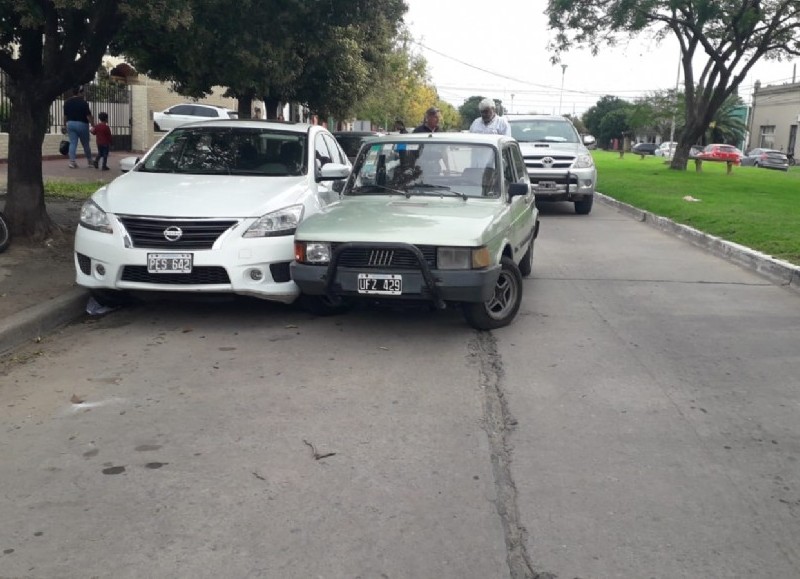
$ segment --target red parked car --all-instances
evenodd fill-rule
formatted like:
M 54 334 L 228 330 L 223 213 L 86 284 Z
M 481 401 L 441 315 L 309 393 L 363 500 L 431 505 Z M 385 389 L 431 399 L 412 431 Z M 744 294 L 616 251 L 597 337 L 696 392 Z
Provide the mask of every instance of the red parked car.
M 731 145 L 721 144 L 709 144 L 700 152 L 696 154 L 694 158 L 698 159 L 714 161 L 732 161 L 737 165 L 739 165 L 741 161 L 741 154 L 737 148 Z

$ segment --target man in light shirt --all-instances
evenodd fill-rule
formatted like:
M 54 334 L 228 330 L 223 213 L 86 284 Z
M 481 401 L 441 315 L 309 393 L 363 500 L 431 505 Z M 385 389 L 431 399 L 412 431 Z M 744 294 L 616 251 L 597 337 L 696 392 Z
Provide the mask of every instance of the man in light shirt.
M 494 101 L 488 98 L 484 98 L 479 104 L 480 117 L 475 119 L 472 123 L 469 130 L 471 133 L 498 134 L 512 136 L 510 124 L 503 118 L 496 114 L 495 105 Z

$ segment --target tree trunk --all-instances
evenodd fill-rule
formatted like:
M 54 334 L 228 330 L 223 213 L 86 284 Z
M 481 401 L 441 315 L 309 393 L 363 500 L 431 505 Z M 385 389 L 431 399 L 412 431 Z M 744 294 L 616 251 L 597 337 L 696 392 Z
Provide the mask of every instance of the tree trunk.
M 8 220 L 12 235 L 18 238 L 27 238 L 34 241 L 40 241 L 49 237 L 55 227 L 46 211 L 44 193 L 42 166 L 42 148 L 45 131 L 48 125 L 50 103 L 24 96 L 34 94 L 36 91 L 16 90 L 11 93 L 11 131 L 9 135 L 8 172 L 8 190 L 4 212 Z
M 238 118 L 243 119 L 248 119 L 252 118 L 252 95 L 237 95 L 238 103 Z
M 264 97 L 265 111 L 267 119 L 271 119 L 273 120 L 278 119 L 278 108 L 282 102 L 280 100 L 274 97 Z

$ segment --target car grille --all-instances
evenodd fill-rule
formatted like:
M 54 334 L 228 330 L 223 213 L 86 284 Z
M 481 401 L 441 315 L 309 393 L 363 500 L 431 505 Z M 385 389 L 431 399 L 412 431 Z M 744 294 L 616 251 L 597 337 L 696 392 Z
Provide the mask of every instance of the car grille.
M 239 222 L 232 220 L 195 219 L 188 220 L 145 218 L 122 216 L 119 218 L 130 236 L 133 247 L 159 249 L 163 248 L 195 250 L 211 248 L 220 235 Z M 167 229 L 176 234 L 180 234 L 177 239 L 169 240 L 164 236 Z
M 369 247 L 347 248 L 339 257 L 338 265 L 344 267 L 350 267 L 366 269 L 419 269 L 419 264 L 417 258 L 412 252 L 401 248 Z M 422 253 L 429 267 L 435 270 L 436 266 L 436 246 L 416 246 Z M 334 252 L 339 244 L 334 244 L 332 248 Z
M 524 156 L 525 165 L 529 171 L 539 169 L 567 169 L 571 168 L 575 160 L 574 155 L 555 154 L 551 155 L 545 154 L 538 154 L 536 155 L 528 155 Z
M 189 274 L 169 273 L 157 274 L 149 273 L 146 266 L 125 266 L 122 275 L 122 281 L 166 285 L 207 285 L 230 284 L 230 279 L 225 268 L 218 266 L 195 266 Z

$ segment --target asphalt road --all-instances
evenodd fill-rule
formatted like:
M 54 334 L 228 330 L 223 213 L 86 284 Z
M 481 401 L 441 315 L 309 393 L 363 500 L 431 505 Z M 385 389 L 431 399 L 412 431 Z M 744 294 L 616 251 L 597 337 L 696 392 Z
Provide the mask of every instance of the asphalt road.
M 0 576 L 51 577 L 489 578 L 800 577 L 800 372 L 800 296 L 600 204 L 585 218 L 566 205 L 545 209 L 533 277 L 527 281 L 520 315 L 511 327 L 490 333 L 470 331 L 458 312 L 361 308 L 341 318 L 316 318 L 288 307 L 247 300 L 225 303 L 151 303 L 70 327 L 17 354 L 2 374 L 0 468 Z

